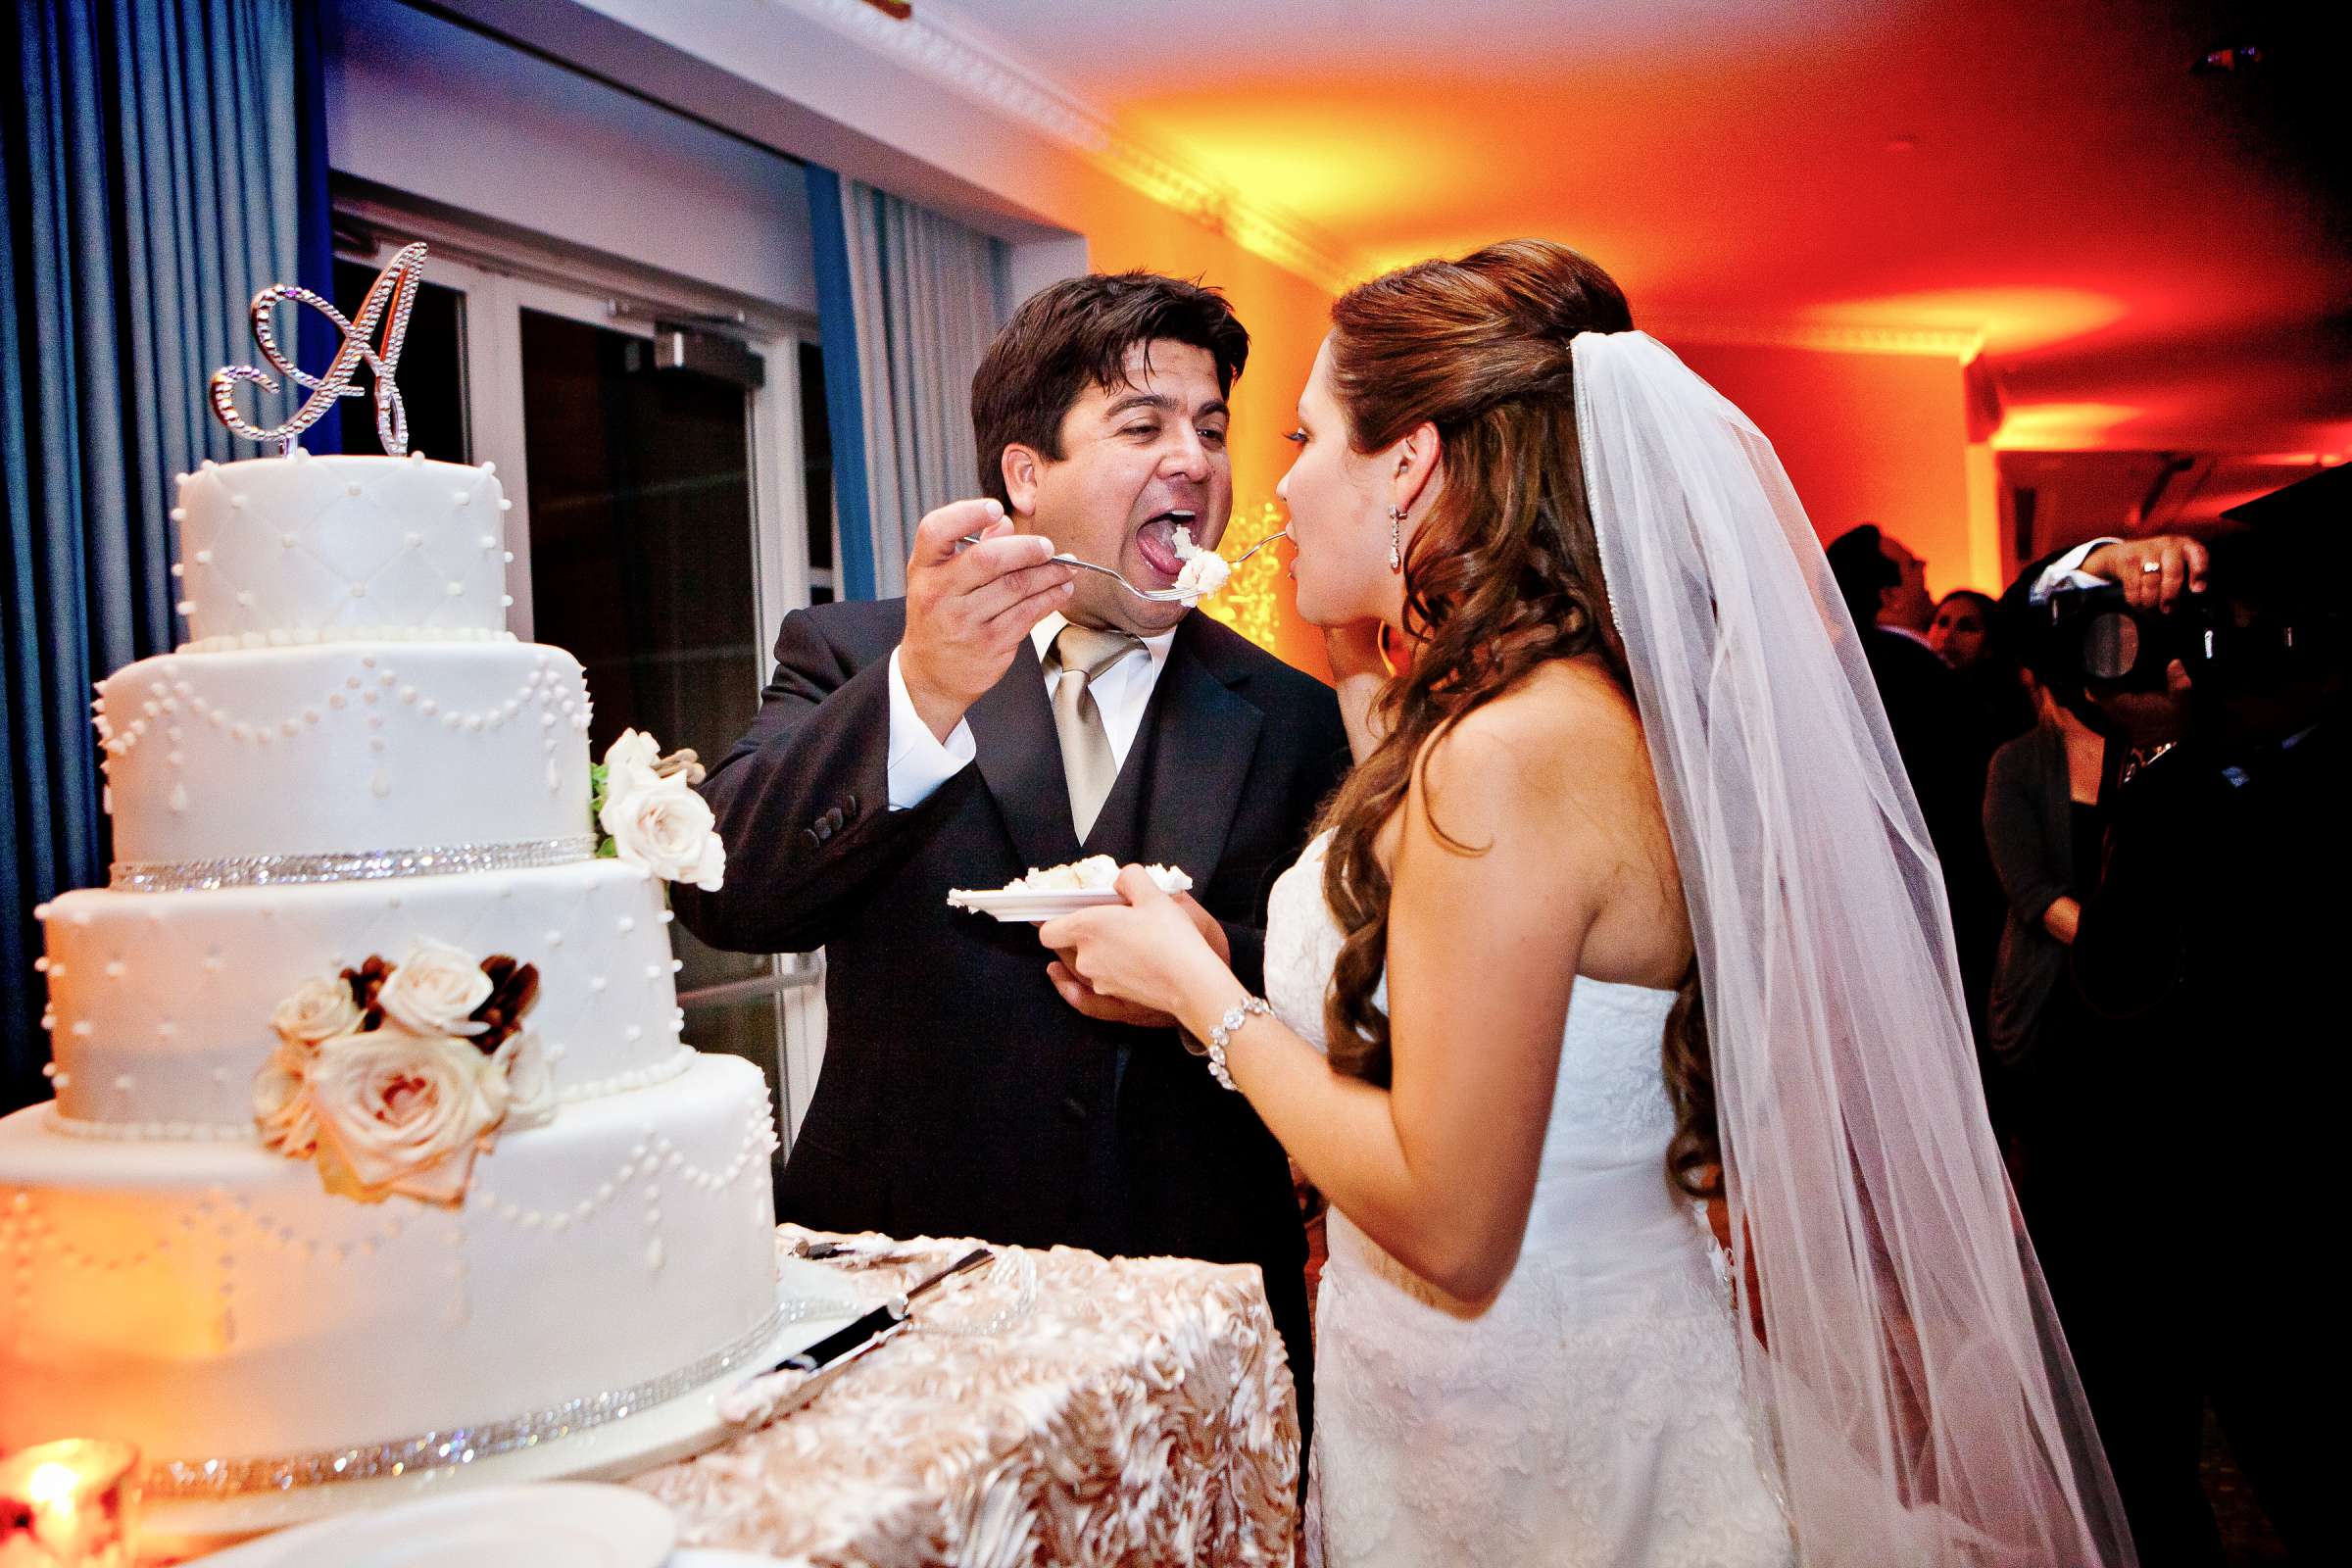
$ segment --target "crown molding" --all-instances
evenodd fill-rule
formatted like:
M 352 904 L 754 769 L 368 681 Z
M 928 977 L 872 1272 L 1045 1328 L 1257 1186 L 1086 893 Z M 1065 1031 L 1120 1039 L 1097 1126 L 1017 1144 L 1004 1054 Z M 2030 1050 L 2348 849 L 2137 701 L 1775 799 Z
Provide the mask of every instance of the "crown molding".
M 1120 130 L 1113 119 L 1061 83 L 1017 58 L 979 27 L 932 0 L 922 0 L 909 19 L 894 20 L 863 0 L 768 0 L 955 92 L 988 112 L 1012 120 L 1068 149 L 1147 197 L 1175 210 L 1257 255 L 1337 294 L 1370 272 L 1367 262 L 1288 213 L 1246 197 L 1186 161 Z
M 1670 317 L 1656 319 L 1644 318 L 1637 323 L 1665 342 L 1683 341 L 1740 347 L 1793 348 L 1825 352 L 1944 358 L 1966 363 L 1984 350 L 1984 331 L 1939 327 L 1838 325 L 1740 318 Z

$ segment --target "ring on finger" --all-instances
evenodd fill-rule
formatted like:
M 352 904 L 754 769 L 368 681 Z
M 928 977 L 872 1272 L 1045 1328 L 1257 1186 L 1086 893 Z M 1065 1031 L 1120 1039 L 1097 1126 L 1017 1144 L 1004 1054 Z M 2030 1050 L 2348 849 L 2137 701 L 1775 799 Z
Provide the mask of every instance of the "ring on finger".
M 2143 574 L 2156 574 L 2163 569 L 2162 562 L 2149 560 L 2140 563 L 2140 569 Z

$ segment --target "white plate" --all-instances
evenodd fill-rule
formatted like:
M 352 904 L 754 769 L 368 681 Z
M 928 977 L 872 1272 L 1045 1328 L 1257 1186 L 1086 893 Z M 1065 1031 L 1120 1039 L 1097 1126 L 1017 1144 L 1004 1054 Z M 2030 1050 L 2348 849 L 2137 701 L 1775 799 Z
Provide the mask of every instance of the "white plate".
M 987 914 L 1005 922 L 1044 922 L 1081 909 L 1124 903 L 1115 888 L 1081 890 L 1032 890 L 1026 889 L 952 890 L 946 899 L 951 906 Z M 1194 884 L 1188 874 L 1179 869 L 1157 879 L 1162 891 L 1171 894 L 1190 890 Z
M 987 890 L 958 890 L 951 892 L 947 901 L 954 907 L 989 914 L 1001 922 L 1044 922 L 1084 908 L 1122 904 L 1123 900 L 1114 889 L 1072 891 Z
M 675 1524 L 665 1506 L 648 1494 L 624 1487 L 577 1482 L 557 1482 L 526 1486 L 479 1488 L 330 1519 L 285 1531 L 199 1560 L 209 1568 L 662 1568 L 675 1542 Z

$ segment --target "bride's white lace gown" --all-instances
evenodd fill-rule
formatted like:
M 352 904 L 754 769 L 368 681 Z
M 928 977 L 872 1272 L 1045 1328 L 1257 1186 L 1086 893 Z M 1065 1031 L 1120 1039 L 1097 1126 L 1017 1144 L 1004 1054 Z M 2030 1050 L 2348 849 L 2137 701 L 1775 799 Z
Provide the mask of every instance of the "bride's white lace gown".
M 1659 1051 L 1673 993 L 1579 978 L 1573 991 L 1549 1126 L 1522 1251 L 1506 1284 L 1486 1303 L 1452 1301 L 1388 1255 L 1335 1208 L 1317 1308 L 1313 1479 L 1307 1525 L 1309 1560 L 1329 1565 L 1559 1564 L 1587 1568 L 1762 1568 L 1793 1561 L 1788 1528 L 1758 1461 L 1743 1407 L 1733 1306 L 1717 1253 L 1694 1212 L 1668 1188 L 1662 1158 L 1675 1125 Z M 1321 894 L 1325 839 L 1318 838 L 1272 889 L 1265 964 L 1267 998 L 1284 1022 L 1322 1048 L 1322 1003 L 1342 939 Z M 1506 976 L 1463 976 L 1464 985 L 1508 983 Z

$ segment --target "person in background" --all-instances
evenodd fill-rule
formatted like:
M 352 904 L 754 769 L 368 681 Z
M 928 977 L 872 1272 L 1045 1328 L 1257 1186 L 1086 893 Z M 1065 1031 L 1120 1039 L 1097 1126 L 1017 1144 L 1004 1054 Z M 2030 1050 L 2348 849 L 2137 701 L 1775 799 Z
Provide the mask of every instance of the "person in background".
M 1993 654 L 1992 616 L 1997 605 L 1992 597 L 1974 590 L 1960 589 L 1946 595 L 1936 605 L 1934 616 L 1926 634 L 1931 647 L 1954 670 L 1964 670 L 1981 662 Z
M 2041 608 L 2060 587 L 2116 584 L 2158 646 L 2202 644 L 2164 623 L 2197 614 L 2219 645 L 2193 675 L 2180 657 L 2138 687 L 2094 694 L 2115 756 L 2100 799 L 2106 848 L 2098 881 L 2083 900 L 2069 954 L 2072 983 L 2106 1044 L 2086 1069 L 2098 1092 L 2057 1148 L 2066 1166 L 2034 1176 L 2027 1193 L 2073 1184 L 2095 1218 L 2068 1236 L 2033 1229 L 2145 1567 L 2219 1568 L 2226 1558 L 2200 1477 L 2204 1414 L 2209 1406 L 2242 1474 L 2295 1562 L 2347 1561 L 2346 1527 L 2326 1498 L 2331 1448 L 2308 1438 L 2341 1354 L 2301 1326 L 2325 1322 L 2329 1300 L 2313 1248 L 2325 1248 L 2337 1166 L 2327 1085 L 2343 1009 L 2334 993 L 2345 925 L 2333 903 L 2352 878 L 2352 813 L 2345 812 L 2347 645 L 2343 592 L 2328 567 L 2352 499 L 2352 470 L 2339 467 L 2237 510 L 2243 530 L 2208 542 L 2180 535 L 2095 540 L 2027 570 L 2004 603 Z
M 2068 1200 L 2100 1201 L 2099 1189 L 2047 1180 L 2080 1143 L 2078 1116 L 2096 1113 L 2090 1067 L 2099 1023 L 2076 994 L 2067 966 L 2083 902 L 2097 885 L 2103 839 L 2097 805 L 2106 747 L 2106 736 L 2083 717 L 2079 691 L 2066 700 L 2029 670 L 2024 677 L 2039 715 L 2034 729 L 2002 745 L 1991 759 L 1983 812 L 1984 834 L 2007 907 L 1988 999 L 1985 1040 L 1987 1097 L 2033 1230 L 2046 1251 L 2063 1245 L 2079 1219 Z
M 1937 607 L 1926 584 L 1926 563 L 1900 541 L 1887 535 L 1874 523 L 1866 523 L 1851 532 L 1858 534 L 1866 530 L 1876 539 L 1889 575 L 1882 584 L 1874 618 L 1877 625 L 1914 640 L 1927 641 Z
M 1937 602 L 1927 635 L 1931 647 L 1959 677 L 1962 687 L 1977 701 L 1984 723 L 1996 743 L 2008 741 L 2034 729 L 2041 717 L 2036 698 L 2029 688 L 2027 676 L 2011 651 L 1995 599 L 1977 590 L 1959 589 Z
M 1979 705 L 1931 646 L 1925 634 L 1936 614 L 1919 557 L 1866 522 L 1831 540 L 1824 553 L 1856 627 L 1897 749 L 1937 854 L 1953 919 L 1962 979 L 1980 1041 L 2002 915 L 2001 897 L 1985 852 L 1982 823 L 1983 793 L 1993 738 Z

